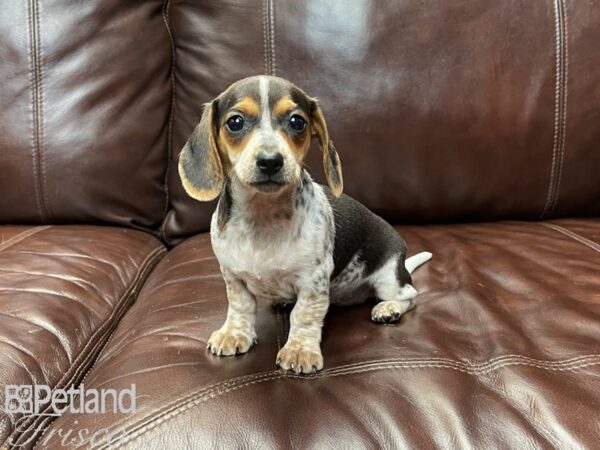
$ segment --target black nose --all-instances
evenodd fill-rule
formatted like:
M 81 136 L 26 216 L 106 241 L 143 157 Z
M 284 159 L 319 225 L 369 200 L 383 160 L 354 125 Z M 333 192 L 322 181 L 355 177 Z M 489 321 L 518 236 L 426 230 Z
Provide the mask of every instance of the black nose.
M 276 174 L 282 167 L 284 162 L 283 157 L 280 153 L 270 152 L 260 152 L 257 156 L 256 164 L 262 173 L 270 176 Z

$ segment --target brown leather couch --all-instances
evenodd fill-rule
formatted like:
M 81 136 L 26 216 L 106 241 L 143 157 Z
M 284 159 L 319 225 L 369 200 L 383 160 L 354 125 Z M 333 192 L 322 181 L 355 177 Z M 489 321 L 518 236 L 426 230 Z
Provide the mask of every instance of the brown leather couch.
M 416 1 L 148 0 L 140 3 L 115 0 L 5 1 L 0 10 L 0 219 L 0 331 L 0 384 L 123 389 L 136 385 L 137 407 L 135 414 L 74 414 L 30 416 L 0 413 L 0 448 L 85 448 L 92 445 L 67 431 L 95 433 L 100 448 L 155 448 L 599 448 L 600 435 L 600 4 L 591 0 Z M 244 356 L 220 359 L 206 352 L 206 339 L 225 317 L 225 290 L 207 233 L 214 204 L 201 204 L 184 195 L 175 166 L 177 154 L 201 115 L 201 106 L 238 78 L 261 72 L 289 78 L 320 99 L 343 163 L 347 192 L 399 227 L 411 253 L 433 251 L 434 259 L 414 274 L 418 307 L 394 326 L 374 325 L 369 319 L 369 305 L 330 310 L 322 342 L 326 368 L 317 375 L 301 377 L 277 370 L 274 357 L 286 338 L 289 313 L 261 304 L 257 325 L 259 344 Z M 309 165 L 318 178 L 321 167 L 316 149 Z

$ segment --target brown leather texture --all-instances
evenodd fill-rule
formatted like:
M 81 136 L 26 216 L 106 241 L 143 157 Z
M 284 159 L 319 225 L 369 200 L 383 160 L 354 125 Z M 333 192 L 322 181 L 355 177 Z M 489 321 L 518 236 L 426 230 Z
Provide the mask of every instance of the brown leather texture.
M 47 425 L 52 417 L 42 416 L 29 418 L 18 415 L 8 416 L 4 408 L 5 385 L 46 385 L 52 388 L 68 388 L 81 382 L 90 368 L 150 271 L 166 251 L 157 239 L 146 233 L 128 229 L 88 226 L 0 226 L 0 376 L 2 412 L 0 416 L 0 443 L 21 445 L 29 449 L 35 440 L 37 428 Z
M 172 89 L 170 76 L 171 46 L 163 12 L 163 2 L 158 0 L 128 3 L 116 0 L 96 0 L 83 2 L 27 0 L 3 2 L 0 18 L 0 156 L 0 223 L 107 223 L 157 229 L 165 216 L 167 198 L 165 181 L 168 159 L 167 144 L 169 135 Z
M 225 288 L 206 233 L 187 240 L 168 254 L 149 277 L 139 297 L 118 326 L 113 337 L 86 378 L 86 386 L 121 389 L 136 383 L 139 402 L 135 415 L 64 415 L 53 422 L 38 444 L 40 448 L 58 448 L 60 437 L 56 431 L 76 426 L 125 439 L 111 448 L 333 448 L 342 445 L 349 448 L 595 448 L 599 438 L 600 405 L 597 392 L 600 369 L 600 220 L 569 220 L 540 223 L 508 222 L 465 225 L 398 227 L 412 254 L 424 250 L 433 252 L 433 259 L 413 274 L 414 284 L 419 291 L 416 308 L 395 325 L 378 325 L 370 322 L 370 304 L 330 309 L 326 320 L 323 343 L 325 369 L 318 374 L 300 377 L 275 369 L 275 356 L 287 337 L 288 313 L 261 304 L 257 321 L 258 345 L 244 356 L 219 358 L 206 351 L 209 333 L 221 325 L 226 311 Z
M 595 55 L 600 37 L 600 10 L 596 2 L 553 0 L 539 2 L 462 0 L 428 3 L 413 0 L 391 1 L 222 1 L 180 2 L 175 0 L 169 3 L 171 29 L 175 47 L 174 76 L 175 105 L 171 156 L 174 161 L 200 117 L 203 103 L 211 100 L 236 79 L 261 72 L 286 77 L 320 100 L 343 165 L 346 192 L 394 223 L 420 223 L 509 219 L 544 219 L 562 216 L 597 216 L 600 212 L 600 107 L 600 73 Z M 213 204 L 203 204 L 185 196 L 176 170 L 170 170 L 169 183 L 172 203 L 163 232 L 173 242 L 207 228 Z M 313 148 L 309 161 L 310 172 L 320 179 L 322 170 L 317 148 Z
M 136 384 L 136 414 L 71 414 L 22 417 L 0 413 L 0 448 L 86 448 L 89 443 L 65 432 L 101 432 L 101 448 L 179 449 L 188 448 L 596 448 L 600 439 L 600 192 L 600 64 L 600 6 L 596 0 L 494 1 L 347 0 L 319 1 L 247 0 L 47 1 L 3 1 L 0 16 L 0 386 L 46 384 L 52 387 L 127 388 Z M 329 310 L 323 338 L 324 371 L 309 377 L 278 371 L 274 361 L 288 334 L 290 312 L 261 303 L 257 321 L 258 345 L 241 357 L 218 358 L 205 350 L 208 336 L 223 323 L 227 305 L 224 284 L 206 232 L 215 204 L 202 204 L 185 195 L 176 168 L 178 153 L 201 117 L 202 106 L 239 78 L 263 73 L 290 79 L 319 100 L 342 162 L 346 192 L 394 224 L 408 243 L 410 254 L 431 250 L 434 259 L 413 273 L 417 307 L 392 326 L 371 323 L 370 304 Z M 307 163 L 312 174 L 322 182 L 321 158 L 315 145 Z M 176 246 L 169 253 L 155 235 Z

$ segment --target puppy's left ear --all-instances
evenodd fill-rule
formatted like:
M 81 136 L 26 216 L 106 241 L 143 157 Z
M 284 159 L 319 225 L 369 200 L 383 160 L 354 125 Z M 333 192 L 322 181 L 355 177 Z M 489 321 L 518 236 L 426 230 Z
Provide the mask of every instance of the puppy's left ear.
M 333 143 L 329 137 L 328 131 L 325 119 L 321 109 L 315 100 L 311 102 L 312 130 L 312 134 L 317 136 L 323 155 L 323 165 L 326 178 L 332 193 L 335 197 L 339 197 L 343 190 L 343 178 L 341 164 L 338 154 Z
M 218 99 L 205 105 L 203 114 L 199 123 L 186 143 L 179 156 L 178 170 L 185 191 L 193 198 L 200 201 L 209 201 L 215 199 L 222 190 L 224 178 L 224 173 L 217 145 L 216 133 L 217 107 Z

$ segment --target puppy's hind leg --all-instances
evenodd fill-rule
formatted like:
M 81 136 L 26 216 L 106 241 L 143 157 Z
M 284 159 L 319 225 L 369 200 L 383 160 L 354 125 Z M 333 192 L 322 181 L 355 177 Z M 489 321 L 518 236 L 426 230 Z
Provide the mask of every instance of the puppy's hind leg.
M 395 256 L 386 263 L 369 277 L 369 281 L 373 287 L 380 302 L 374 306 L 371 312 L 371 318 L 373 322 L 380 323 L 392 323 L 398 321 L 402 315 L 414 307 L 414 299 L 417 295 L 417 291 L 411 284 L 411 278 L 406 268 L 402 266 L 398 267 L 399 257 Z

